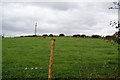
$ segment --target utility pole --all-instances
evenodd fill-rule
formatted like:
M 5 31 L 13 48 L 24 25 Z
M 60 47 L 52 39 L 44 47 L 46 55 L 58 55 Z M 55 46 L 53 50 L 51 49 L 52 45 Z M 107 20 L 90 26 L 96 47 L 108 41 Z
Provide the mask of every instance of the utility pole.
M 35 37 L 36 35 L 36 34 L 37 22 L 35 24 Z
M 5 34 L 3 33 L 2 37 L 5 37 Z

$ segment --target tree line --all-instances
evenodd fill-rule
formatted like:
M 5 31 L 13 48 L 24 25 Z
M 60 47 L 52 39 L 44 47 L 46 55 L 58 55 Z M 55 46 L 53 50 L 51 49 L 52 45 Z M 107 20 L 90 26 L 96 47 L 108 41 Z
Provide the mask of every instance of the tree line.
M 47 35 L 49 34 L 37 35 L 33 35 L 21 36 L 19 37 L 75 37 L 88 38 L 109 38 L 114 36 L 108 35 L 104 37 L 103 37 L 100 35 L 94 35 L 88 36 L 84 34 L 80 35 L 81 34 L 75 34 L 70 36 L 66 36 L 66 35 L 62 33 L 58 35 L 51 34 Z

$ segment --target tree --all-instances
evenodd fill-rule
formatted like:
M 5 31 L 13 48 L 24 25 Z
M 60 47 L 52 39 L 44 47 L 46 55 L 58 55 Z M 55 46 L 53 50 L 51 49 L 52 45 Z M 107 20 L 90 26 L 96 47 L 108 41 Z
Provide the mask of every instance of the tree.
M 113 40 L 119 44 L 120 44 L 120 23 L 119 20 L 117 24 L 116 22 L 117 25 L 114 24 L 113 28 L 114 27 L 117 29 L 119 30 L 114 34 L 119 35 L 117 37 L 113 39 Z
M 116 43 L 120 44 L 120 22 L 118 21 L 119 22 L 110 21 L 110 26 L 115 27 L 118 31 L 114 34 L 119 36 L 116 37 L 113 37 L 113 39 Z
M 25 37 L 21 35 L 20 37 Z
M 47 34 L 43 34 L 42 36 L 47 37 L 48 35 Z
M 114 27 L 119 30 L 114 34 L 118 35 L 119 36 L 112 39 L 119 44 L 120 44 L 120 23 L 118 18 L 118 22 L 112 21 L 110 21 L 110 26 Z M 113 2 L 114 5 L 115 6 L 108 9 L 120 9 L 120 1 L 118 2 Z M 118 15 L 120 12 L 120 10 L 118 10 Z
M 60 37 L 65 36 L 64 34 L 59 34 Z
M 74 35 L 72 36 L 74 37 L 80 37 L 80 34 L 76 34 Z
M 83 34 L 83 35 L 80 36 L 83 38 L 85 38 L 87 36 Z
M 51 37 L 53 37 L 53 34 L 48 35 Z
M 102 36 L 98 35 L 92 35 L 92 38 L 100 38 Z
M 111 38 L 113 36 L 108 35 L 106 36 L 104 37 L 106 38 Z

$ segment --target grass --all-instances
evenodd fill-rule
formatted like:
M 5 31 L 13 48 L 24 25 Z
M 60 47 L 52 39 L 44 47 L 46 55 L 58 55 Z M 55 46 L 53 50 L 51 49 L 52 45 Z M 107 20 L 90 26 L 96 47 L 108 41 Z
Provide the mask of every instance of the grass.
M 53 78 L 118 78 L 118 55 L 117 44 L 113 45 L 112 44 L 108 42 L 108 44 L 105 40 L 99 39 L 88 39 L 64 37 L 55 37 L 56 40 L 55 47 L 53 70 Z M 2 59 L 3 63 L 2 66 L 3 70 L 2 75 L 3 79 L 6 78 L 47 78 L 48 72 L 49 58 L 50 50 L 50 46 L 52 37 L 45 38 L 39 37 L 25 37 L 21 38 L 3 38 L 2 53 Z

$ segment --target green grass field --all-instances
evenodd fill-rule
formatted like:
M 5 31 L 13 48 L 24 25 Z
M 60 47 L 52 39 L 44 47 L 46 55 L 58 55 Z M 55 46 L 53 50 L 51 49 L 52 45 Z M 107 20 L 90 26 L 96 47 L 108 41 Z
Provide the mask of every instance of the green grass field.
M 64 37 L 54 37 L 52 38 L 56 39 L 55 46 L 54 58 L 53 65 L 53 78 L 118 78 L 118 55 L 117 44 L 113 45 L 112 44 L 101 39 L 88 39 Z M 47 78 L 48 74 L 48 70 L 49 60 L 50 49 L 51 41 L 52 37 L 43 38 L 41 37 L 24 37 L 20 38 L 3 38 L 2 41 L 3 41 L 2 46 L 2 62 L 3 60 L 2 67 L 2 75 L 3 79 L 6 78 Z

